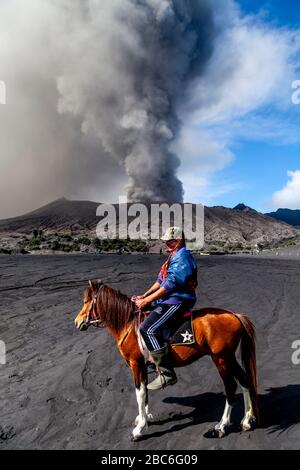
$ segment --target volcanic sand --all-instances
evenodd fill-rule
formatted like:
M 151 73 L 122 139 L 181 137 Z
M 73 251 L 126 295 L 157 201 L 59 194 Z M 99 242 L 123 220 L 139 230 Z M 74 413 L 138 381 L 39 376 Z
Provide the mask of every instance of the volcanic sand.
M 292 343 L 300 338 L 300 262 L 288 260 L 220 257 L 198 258 L 199 281 L 197 306 L 217 306 L 248 314 L 256 326 L 259 385 L 263 422 L 262 427 L 249 433 L 242 433 L 238 426 L 243 414 L 242 399 L 240 391 L 233 415 L 233 428 L 231 434 L 220 440 L 208 440 L 204 435 L 221 417 L 225 402 L 221 380 L 210 358 L 205 358 L 184 369 L 178 370 L 178 384 L 150 395 L 150 407 L 155 418 L 143 440 L 133 444 L 129 438 L 137 411 L 135 392 L 130 370 L 120 356 L 113 339 L 106 330 L 91 328 L 85 333 L 76 330 L 73 321 L 82 304 L 82 295 L 89 278 L 101 278 L 114 287 L 129 295 L 142 292 L 154 281 L 164 257 L 153 255 L 107 255 L 93 256 L 0 256 L 0 340 L 5 341 L 7 349 L 7 365 L 0 365 L 0 449 L 162 449 L 167 450 L 202 449 L 300 449 L 300 366 L 292 363 Z

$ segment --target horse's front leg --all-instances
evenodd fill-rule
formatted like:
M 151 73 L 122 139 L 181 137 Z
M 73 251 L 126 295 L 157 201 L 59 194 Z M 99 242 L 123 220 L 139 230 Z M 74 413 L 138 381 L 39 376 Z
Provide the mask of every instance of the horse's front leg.
M 131 365 L 133 373 L 136 390 L 136 394 L 138 406 L 138 411 L 139 413 L 135 421 L 135 427 L 132 432 L 131 436 L 131 440 L 136 441 L 142 437 L 144 429 L 147 429 L 147 424 L 149 412 L 148 410 L 147 395 L 147 372 L 146 367 L 144 363 L 135 363 Z
M 147 402 L 148 396 L 148 391 L 146 388 L 146 405 L 145 407 L 147 419 L 148 424 L 150 422 L 154 422 L 154 418 L 153 414 L 149 411 L 149 406 Z M 140 415 L 138 415 L 135 419 L 134 423 L 136 427 L 138 424 L 140 419 Z

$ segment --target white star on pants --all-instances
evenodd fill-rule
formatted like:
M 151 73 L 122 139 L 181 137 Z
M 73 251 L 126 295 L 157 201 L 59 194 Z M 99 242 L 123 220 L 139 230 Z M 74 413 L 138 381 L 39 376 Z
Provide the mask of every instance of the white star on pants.
M 184 333 L 180 335 L 183 336 L 183 343 L 188 342 L 190 342 L 192 340 L 193 336 L 191 333 L 190 334 L 188 330 Z

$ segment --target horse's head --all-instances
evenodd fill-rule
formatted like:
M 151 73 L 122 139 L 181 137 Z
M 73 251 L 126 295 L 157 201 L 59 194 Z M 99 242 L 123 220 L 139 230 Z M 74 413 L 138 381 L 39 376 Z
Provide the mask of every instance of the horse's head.
M 81 310 L 76 317 L 75 321 L 75 325 L 78 330 L 83 331 L 87 330 L 89 326 L 93 325 L 100 326 L 101 324 L 101 319 L 97 315 L 97 305 L 98 295 L 101 289 L 104 285 L 101 280 L 93 281 L 90 280 L 86 289 L 84 293 L 84 302 L 83 306 Z

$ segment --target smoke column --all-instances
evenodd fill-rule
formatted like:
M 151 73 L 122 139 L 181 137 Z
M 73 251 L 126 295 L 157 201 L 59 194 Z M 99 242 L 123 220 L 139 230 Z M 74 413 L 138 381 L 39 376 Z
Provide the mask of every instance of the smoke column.
M 243 15 L 235 0 L 29 0 L 0 0 L 0 78 L 6 85 L 6 105 L 0 105 L 0 218 L 20 215 L 62 196 L 74 199 L 86 199 L 102 202 L 117 202 L 119 193 L 123 195 L 126 182 L 129 201 L 182 201 L 184 181 L 185 199 L 194 202 L 205 197 L 205 187 L 215 197 L 214 175 L 233 160 L 231 146 L 243 136 L 252 139 L 264 132 L 277 138 L 277 128 L 274 124 L 274 112 L 256 121 L 264 107 L 290 102 L 290 85 L 297 75 L 300 38 L 299 30 L 291 31 L 265 23 L 262 18 Z M 282 136 L 288 131 L 279 123 Z
M 128 178 L 128 200 L 133 201 L 183 201 L 183 187 L 176 175 L 180 162 L 179 157 L 169 150 L 170 145 L 179 133 L 180 127 L 177 110 L 183 100 L 187 100 L 194 80 L 203 74 L 207 63 L 213 51 L 215 32 L 212 2 L 208 0 L 75 0 L 56 2 L 59 11 L 58 17 L 63 18 L 57 38 L 67 38 L 67 42 L 62 41 L 59 46 L 65 59 L 63 72 L 56 83 L 60 94 L 58 109 L 61 114 L 70 113 L 80 118 L 82 131 L 98 139 L 108 155 L 119 161 L 125 168 Z

